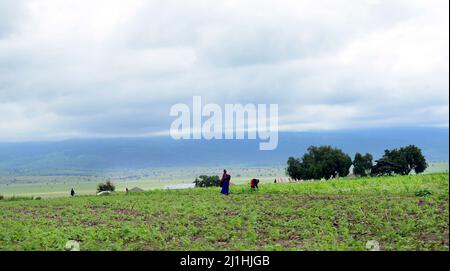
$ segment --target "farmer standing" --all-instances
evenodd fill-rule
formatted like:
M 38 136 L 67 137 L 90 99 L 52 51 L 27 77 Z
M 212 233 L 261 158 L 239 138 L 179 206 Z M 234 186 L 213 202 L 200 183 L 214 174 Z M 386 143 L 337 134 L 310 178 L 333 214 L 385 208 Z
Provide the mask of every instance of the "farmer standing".
M 75 195 L 75 192 L 73 188 L 72 188 L 70 193 L 72 197 Z
M 225 195 L 229 195 L 229 188 L 231 177 L 227 172 L 225 169 L 223 172 L 223 175 L 221 180 L 221 184 L 222 190 L 221 188 L 221 193 Z

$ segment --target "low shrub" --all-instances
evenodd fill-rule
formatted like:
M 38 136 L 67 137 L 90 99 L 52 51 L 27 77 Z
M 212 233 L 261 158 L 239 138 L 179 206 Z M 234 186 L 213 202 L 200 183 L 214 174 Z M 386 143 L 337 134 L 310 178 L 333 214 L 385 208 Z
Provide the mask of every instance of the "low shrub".
M 197 178 L 196 179 L 194 182 L 197 188 L 198 187 L 211 187 L 220 186 L 220 180 L 219 176 L 210 176 L 202 175 Z
M 424 189 L 423 190 L 419 190 L 415 192 L 415 195 L 418 197 L 426 197 L 432 195 L 432 192 L 430 190 Z
M 107 183 L 102 183 L 98 184 L 97 191 L 97 193 L 105 191 L 111 191 L 111 192 L 115 191 L 115 185 L 110 181 L 105 182 Z

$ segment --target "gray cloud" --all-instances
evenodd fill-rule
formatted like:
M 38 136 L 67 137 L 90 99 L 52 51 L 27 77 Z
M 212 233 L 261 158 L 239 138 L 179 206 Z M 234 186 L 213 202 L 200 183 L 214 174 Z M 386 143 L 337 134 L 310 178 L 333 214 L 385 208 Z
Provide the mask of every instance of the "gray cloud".
M 0 3 L 0 40 L 8 37 L 16 28 L 24 14 L 23 3 L 13 0 L 2 0 Z
M 145 135 L 167 130 L 170 124 L 169 109 L 172 104 L 191 101 L 193 95 L 202 95 L 204 102 L 225 103 L 279 103 L 280 124 L 283 130 L 310 130 L 389 126 L 448 126 L 449 80 L 448 1 L 403 0 L 385 1 L 378 0 L 268 1 L 140 1 L 62 1 L 52 0 L 30 1 L 0 1 L 0 140 L 27 140 L 75 137 Z

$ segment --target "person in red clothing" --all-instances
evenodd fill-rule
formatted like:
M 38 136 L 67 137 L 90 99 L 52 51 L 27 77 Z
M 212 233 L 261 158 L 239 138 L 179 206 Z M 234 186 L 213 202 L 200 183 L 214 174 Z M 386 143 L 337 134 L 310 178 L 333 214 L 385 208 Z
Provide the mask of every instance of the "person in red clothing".
M 259 189 L 258 185 L 259 183 L 259 179 L 252 179 L 250 182 L 250 186 L 252 190 L 254 190 Z

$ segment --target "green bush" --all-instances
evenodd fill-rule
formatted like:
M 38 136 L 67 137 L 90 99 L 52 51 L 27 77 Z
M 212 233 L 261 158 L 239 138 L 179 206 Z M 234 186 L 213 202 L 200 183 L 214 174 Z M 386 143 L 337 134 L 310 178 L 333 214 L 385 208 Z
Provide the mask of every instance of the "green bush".
M 3 200 L 4 198 L 4 196 L 2 195 L 0 195 L 0 200 Z
M 102 183 L 98 184 L 97 191 L 97 193 L 104 191 L 111 191 L 111 192 L 115 191 L 115 185 L 110 181 L 105 182 L 107 183 Z
M 415 192 L 415 195 L 418 197 L 426 197 L 432 195 L 432 192 L 430 190 L 424 189 L 423 190 L 419 190 Z
M 202 175 L 197 178 L 196 179 L 194 182 L 197 188 L 198 187 L 211 187 L 220 186 L 220 180 L 219 176 L 210 176 Z

